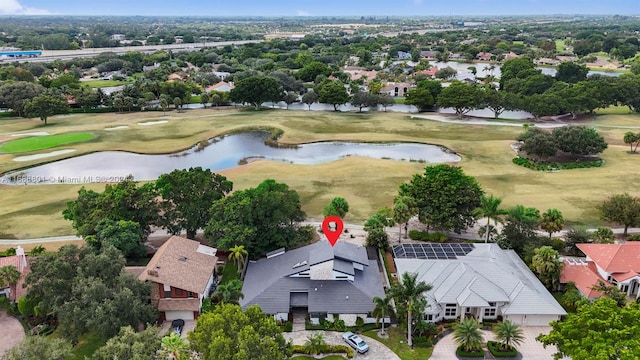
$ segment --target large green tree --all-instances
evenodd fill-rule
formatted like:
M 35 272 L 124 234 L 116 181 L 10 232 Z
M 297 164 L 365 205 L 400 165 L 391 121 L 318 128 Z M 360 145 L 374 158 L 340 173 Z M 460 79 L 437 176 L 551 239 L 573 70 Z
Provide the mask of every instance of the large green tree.
M 580 64 L 573 62 L 562 62 L 558 67 L 555 77 L 558 81 L 562 81 L 568 83 L 576 83 L 587 79 L 588 69 L 585 64 Z
M 413 105 L 417 107 L 420 112 L 425 111 L 433 107 L 435 100 L 433 96 L 429 90 L 421 87 L 417 87 L 407 91 L 405 100 L 405 104 L 409 105 Z
M 574 155 L 586 156 L 591 155 L 597 155 L 606 149 L 608 145 L 602 136 L 592 127 L 580 126 L 563 126 L 553 130 L 552 134 L 556 140 L 559 150 Z
M 465 174 L 461 168 L 445 164 L 426 167 L 423 175 L 415 174 L 409 183 L 400 185 L 400 195 L 409 196 L 415 199 L 420 221 L 433 228 L 441 230 L 452 230 L 458 233 L 475 223 L 474 210 L 481 205 L 482 190 L 474 178 Z
M 640 304 L 632 303 L 626 306 L 618 307 L 615 300 L 607 298 L 596 299 L 592 304 L 587 303 L 579 306 L 576 313 L 570 313 L 564 321 L 555 321 L 551 323 L 552 329 L 548 335 L 541 334 L 536 338 L 546 346 L 555 345 L 559 351 L 554 355 L 554 359 L 560 359 L 564 356 L 569 357 L 574 360 L 588 360 L 635 359 L 640 358 L 640 326 L 637 321 L 640 316 Z
M 64 218 L 72 221 L 78 235 L 83 237 L 97 234 L 97 224 L 104 219 L 133 221 L 139 224 L 145 237 L 151 232 L 151 226 L 159 224 L 159 209 L 157 204 L 155 187 L 153 183 L 138 186 L 131 176 L 126 179 L 116 184 L 107 184 L 103 192 L 99 193 L 82 187 L 78 192 L 78 199 L 68 202 L 63 214 Z
M 322 84 L 319 90 L 318 95 L 319 95 L 318 100 L 321 103 L 329 104 L 334 106 L 334 111 L 337 111 L 339 106 L 344 104 L 348 102 L 350 97 L 343 83 L 339 80 L 328 80 Z
M 197 230 L 205 227 L 211 217 L 211 207 L 214 202 L 222 198 L 232 190 L 233 184 L 223 176 L 199 167 L 186 169 L 175 170 L 170 173 L 161 175 L 156 181 L 156 187 L 162 199 L 160 205 L 163 213 L 160 222 L 173 234 L 179 234 L 184 229 L 187 233 L 187 238 L 195 239 Z
M 322 75 L 327 76 L 331 75 L 332 70 L 325 64 L 321 62 L 317 61 L 312 61 L 307 64 L 296 72 L 296 76 L 300 79 L 305 82 L 311 82 L 315 80 L 317 76 Z
M 417 281 L 417 273 L 408 273 L 406 272 L 402 274 L 400 281 L 393 283 L 390 289 L 390 294 L 396 299 L 396 305 L 400 308 L 397 310 L 407 313 L 407 335 L 408 345 L 412 347 L 412 316 L 418 309 L 418 307 L 424 307 L 426 304 L 425 292 L 431 289 L 431 286 L 423 281 Z
M 453 108 L 458 116 L 461 117 L 465 114 L 481 105 L 482 103 L 483 92 L 477 88 L 477 87 L 467 83 L 458 81 L 453 81 L 450 86 L 443 88 L 437 98 L 437 105 L 444 108 Z
M 71 344 L 62 338 L 50 336 L 28 336 L 21 343 L 5 352 L 0 359 L 5 360 L 58 360 L 66 358 L 70 358 L 74 355 L 73 353 Z
M 344 219 L 349 210 L 349 205 L 347 201 L 342 197 L 334 197 L 327 206 L 323 209 L 323 215 L 326 217 L 334 215 Z
M 28 101 L 40 95 L 44 92 L 44 88 L 40 85 L 25 81 L 18 81 L 14 82 L 6 82 L 0 86 L 0 107 L 11 109 L 16 112 L 18 116 L 24 116 L 24 104 Z
M 538 209 L 531 207 L 526 207 L 522 205 L 518 205 L 508 210 L 505 225 L 502 232 L 502 235 L 506 240 L 508 247 L 512 249 L 521 256 L 524 256 L 526 246 L 532 243 L 537 237 L 536 230 L 538 227 L 540 219 L 540 213 Z
M 138 258 L 146 256 L 146 250 L 144 246 L 144 234 L 139 224 L 132 221 L 123 220 L 115 221 L 107 218 L 100 221 L 96 227 L 96 235 L 90 235 L 84 238 L 88 245 L 98 251 L 109 246 L 113 246 L 122 252 L 123 255 L 128 258 Z
M 204 360 L 247 360 L 251 359 L 268 360 L 288 359 L 292 353 L 292 346 L 284 338 L 281 330 L 271 316 L 263 313 L 258 306 L 249 306 L 244 312 L 238 305 L 228 304 L 222 304 L 217 306 L 210 312 L 203 314 L 197 319 L 196 326 L 193 332 L 189 333 L 188 338 L 192 348 L 201 353 Z
M 91 358 L 93 360 L 133 359 L 140 360 L 157 360 L 157 353 L 161 346 L 160 328 L 153 326 L 149 326 L 144 331 L 136 332 L 131 326 L 126 326 L 121 328 L 118 334 L 108 340 L 106 344 L 97 349 Z
M 601 212 L 601 219 L 619 224 L 624 226 L 624 235 L 626 236 L 629 227 L 640 225 L 640 198 L 636 197 L 633 197 L 627 193 L 622 194 L 617 194 L 613 195 L 599 205 L 597 209 Z
M 555 291 L 558 284 L 563 263 L 560 260 L 560 254 L 550 246 L 543 246 L 534 250 L 534 254 L 532 258 L 532 262 L 531 266 L 538 277 L 550 291 Z
M 282 247 L 289 247 L 309 239 L 309 232 L 298 224 L 306 218 L 306 214 L 302 210 L 298 193 L 284 184 L 271 180 L 266 180 L 256 188 L 251 188 L 236 192 L 213 203 L 211 211 L 211 219 L 204 233 L 214 247 L 227 248 L 237 245 L 244 245 L 251 258 L 257 258 L 272 250 Z
M 230 91 L 230 100 L 236 103 L 251 103 L 258 111 L 263 102 L 276 102 L 282 99 L 284 95 L 284 90 L 277 80 L 271 77 L 265 76 L 251 76 L 235 83 L 235 88 Z
M 44 94 L 35 97 L 32 99 L 24 103 L 24 113 L 26 117 L 39 117 L 47 126 L 47 120 L 50 116 L 60 114 L 65 114 L 69 112 L 69 108 L 68 103 L 65 97 L 60 95 L 48 95 Z

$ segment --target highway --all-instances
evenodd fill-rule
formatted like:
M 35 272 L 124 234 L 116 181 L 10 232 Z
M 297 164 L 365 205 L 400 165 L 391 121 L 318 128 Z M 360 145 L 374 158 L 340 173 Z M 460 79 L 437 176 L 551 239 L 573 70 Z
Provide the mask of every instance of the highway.
M 238 40 L 236 41 L 208 42 L 206 43 L 186 43 L 178 44 L 156 45 L 134 46 L 111 47 L 103 48 L 87 48 L 75 50 L 43 50 L 41 57 L 27 58 L 1 58 L 0 62 L 50 62 L 57 59 L 63 60 L 77 58 L 93 57 L 105 52 L 112 52 L 121 55 L 127 52 L 132 51 L 147 53 L 152 53 L 161 50 L 186 51 L 196 51 L 206 47 L 207 48 L 223 47 L 229 45 L 241 45 L 251 43 L 261 43 L 265 40 Z

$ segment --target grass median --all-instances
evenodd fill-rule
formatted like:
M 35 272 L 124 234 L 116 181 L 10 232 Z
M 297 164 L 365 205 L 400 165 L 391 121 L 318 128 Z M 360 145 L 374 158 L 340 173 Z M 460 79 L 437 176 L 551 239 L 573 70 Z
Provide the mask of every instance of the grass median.
M 5 153 L 15 153 L 28 152 L 48 149 L 60 146 L 87 141 L 94 138 L 94 134 L 87 132 L 78 132 L 76 133 L 69 133 L 52 135 L 38 136 L 30 136 L 8 141 L 0 144 L 0 152 Z
M 534 171 L 512 164 L 511 160 L 515 154 L 509 146 L 523 129 L 518 127 L 494 125 L 452 124 L 420 119 L 410 119 L 406 114 L 384 113 L 368 114 L 271 110 L 259 112 L 209 109 L 180 112 L 170 111 L 166 113 L 80 114 L 52 118 L 50 126 L 42 127 L 39 120 L 0 120 L 0 142 L 8 137 L 7 132 L 46 131 L 53 133 L 92 132 L 98 136 L 93 141 L 74 144 L 74 155 L 106 150 L 124 150 L 145 153 L 166 153 L 188 148 L 202 140 L 244 128 L 271 127 L 283 130 L 282 143 L 300 143 L 333 140 L 381 142 L 407 141 L 444 145 L 462 156 L 461 166 L 467 174 L 476 177 L 486 192 L 502 198 L 504 208 L 520 204 L 541 209 L 558 208 L 570 224 L 597 225 L 600 221 L 595 206 L 611 194 L 626 192 L 636 194 L 640 180 L 635 174 L 640 155 L 627 154 L 628 147 L 622 140 L 624 133 L 640 125 L 640 115 L 604 115 L 595 117 L 585 123 L 596 125 L 610 145 L 603 155 L 606 164 L 602 168 L 579 169 L 549 173 Z M 233 182 L 236 190 L 256 186 L 268 177 L 283 182 L 299 192 L 304 209 L 311 218 L 322 219 L 322 208 L 335 196 L 344 197 L 351 204 L 345 222 L 361 223 L 383 206 L 390 206 L 400 184 L 410 179 L 413 174 L 422 172 L 426 164 L 355 157 L 349 157 L 336 161 L 314 165 L 299 165 L 267 161 L 258 161 L 221 172 Z M 47 185 L 43 186 L 0 186 L 4 203 L 0 210 L 1 234 L 18 238 L 74 234 L 71 223 L 63 219 L 61 213 L 67 201 L 75 198 L 79 185 Z M 69 156 L 62 156 L 22 163 L 12 162 L 12 154 L 0 154 L 0 172 Z M 137 123 L 167 119 L 167 123 L 143 127 Z M 101 190 L 104 184 L 88 184 L 89 188 Z M 120 130 L 109 131 L 104 129 L 127 126 Z

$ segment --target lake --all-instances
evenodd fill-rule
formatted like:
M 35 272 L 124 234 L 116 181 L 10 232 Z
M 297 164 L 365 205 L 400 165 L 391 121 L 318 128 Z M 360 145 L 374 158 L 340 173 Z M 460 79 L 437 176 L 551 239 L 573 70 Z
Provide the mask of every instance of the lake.
M 295 148 L 276 148 L 265 145 L 268 134 L 264 132 L 247 132 L 216 138 L 209 140 L 206 147 L 195 145 L 191 149 L 171 154 L 154 155 L 133 153 L 120 151 L 104 151 L 66 159 L 7 173 L 0 177 L 0 184 L 19 185 L 107 182 L 115 182 L 120 181 L 130 174 L 137 180 L 155 180 L 162 174 L 178 169 L 187 169 L 191 167 L 200 167 L 218 171 L 236 167 L 243 163 L 259 160 L 266 160 L 306 165 L 310 165 L 329 162 L 351 156 L 356 156 L 403 161 L 418 161 L 428 163 L 460 162 L 460 157 L 444 148 L 434 145 L 411 143 L 392 143 L 388 144 L 341 142 L 323 142 L 303 144 Z

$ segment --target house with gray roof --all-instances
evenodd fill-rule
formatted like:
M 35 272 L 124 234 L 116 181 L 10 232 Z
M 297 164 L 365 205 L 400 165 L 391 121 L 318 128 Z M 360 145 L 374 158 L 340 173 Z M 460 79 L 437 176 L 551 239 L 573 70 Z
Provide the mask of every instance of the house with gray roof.
M 250 262 L 247 269 L 242 290 L 244 297 L 239 304 L 244 308 L 251 305 L 259 305 L 264 312 L 274 315 L 276 319 L 285 321 L 294 309 L 303 310 L 310 314 L 311 323 L 319 323 L 321 318 L 328 318 L 332 315 L 342 320 L 349 326 L 355 325 L 357 317 L 361 317 L 367 322 L 376 322 L 370 314 L 374 308 L 373 297 L 385 297 L 382 281 L 382 276 L 376 259 L 368 257 L 366 248 L 342 241 L 337 242 L 333 248 L 327 241 L 320 241 L 311 245 L 288 251 L 281 250 L 268 254 L 266 258 Z
M 424 316 L 426 321 L 435 322 L 445 319 L 472 317 L 478 320 L 502 318 L 518 324 L 530 326 L 545 326 L 567 313 L 513 250 L 502 250 L 497 244 L 422 244 L 400 244 L 393 247 L 395 265 L 399 275 L 405 273 L 418 273 L 417 280 L 432 285 L 432 289 L 425 293 L 428 303 Z

